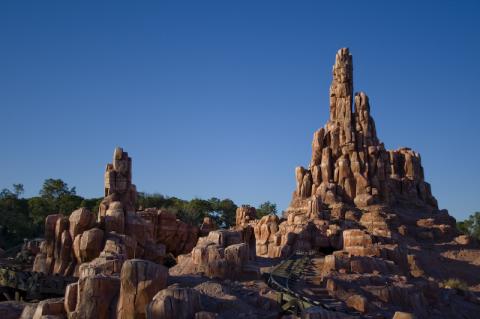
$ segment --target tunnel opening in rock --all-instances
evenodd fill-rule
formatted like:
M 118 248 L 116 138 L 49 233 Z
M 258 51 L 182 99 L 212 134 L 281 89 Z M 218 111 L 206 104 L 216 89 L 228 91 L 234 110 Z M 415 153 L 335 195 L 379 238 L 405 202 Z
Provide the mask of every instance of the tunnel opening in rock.
M 326 256 L 326 255 L 330 255 L 334 253 L 336 251 L 341 250 L 332 246 L 328 246 L 326 247 L 322 247 L 318 249 L 317 248 L 317 252 Z

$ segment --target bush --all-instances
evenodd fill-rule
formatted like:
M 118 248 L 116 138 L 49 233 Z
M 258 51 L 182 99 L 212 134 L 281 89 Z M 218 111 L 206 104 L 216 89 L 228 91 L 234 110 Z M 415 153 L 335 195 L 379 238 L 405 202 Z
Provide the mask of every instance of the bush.
M 443 285 L 443 287 L 447 288 L 463 290 L 468 290 L 468 284 L 465 282 L 457 278 L 451 278 L 447 280 L 446 280 L 442 283 Z

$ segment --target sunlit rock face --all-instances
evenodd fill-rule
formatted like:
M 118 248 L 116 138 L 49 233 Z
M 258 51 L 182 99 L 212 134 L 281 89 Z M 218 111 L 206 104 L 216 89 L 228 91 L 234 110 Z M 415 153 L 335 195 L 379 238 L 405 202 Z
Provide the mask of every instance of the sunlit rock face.
M 420 155 L 407 147 L 396 150 L 387 150 L 378 138 L 374 121 L 370 114 L 369 97 L 363 92 L 353 94 L 353 69 L 352 56 L 346 47 L 337 52 L 332 72 L 333 77 L 330 89 L 330 117 L 325 126 L 316 131 L 313 136 L 311 161 L 308 168 L 300 167 L 295 168 L 296 187 L 291 204 L 287 212 L 302 211 L 317 214 L 322 204 L 347 203 L 361 208 L 376 204 L 394 204 L 404 202 L 413 203 L 427 209 L 437 209 L 437 202 L 431 193 L 430 185 L 425 182 Z
M 332 72 L 332 80 L 329 92 L 329 105 L 330 115 L 326 125 L 313 133 L 312 154 L 308 168 L 300 166 L 295 168 L 296 187 L 289 207 L 284 211 L 283 220 L 278 220 L 273 217 L 264 218 L 260 221 L 248 222 L 255 227 L 256 255 L 264 257 L 286 257 L 298 250 L 327 250 L 342 248 L 342 233 L 345 229 L 359 227 L 366 228 L 372 235 L 390 238 L 401 226 L 401 232 L 426 238 L 447 239 L 454 235 L 454 219 L 450 217 L 446 211 L 439 211 L 436 199 L 432 196 L 430 186 L 424 179 L 424 173 L 419 153 L 407 148 L 401 148 L 397 150 L 387 150 L 377 136 L 375 122 L 371 116 L 369 98 L 364 92 L 354 93 L 353 84 L 353 67 L 352 56 L 347 48 L 342 48 L 336 54 Z M 431 221 L 418 224 L 417 220 L 423 219 Z M 249 214 L 237 215 L 238 220 Z
M 143 258 L 154 262 L 161 263 L 166 253 L 166 247 L 163 241 L 159 241 L 155 233 L 156 227 L 149 218 L 143 218 L 142 214 L 135 212 L 136 190 L 132 182 L 132 160 L 122 148 L 115 148 L 112 163 L 107 165 L 104 178 L 105 196 L 100 205 L 97 217 L 86 208 L 80 208 L 71 213 L 69 217 L 58 214 L 48 215 L 45 221 L 45 240 L 41 246 L 40 252 L 36 256 L 33 268 L 36 271 L 52 274 L 81 276 L 82 272 L 95 275 L 100 274 L 110 275 L 119 274 L 124 261 L 133 258 Z M 187 249 L 191 250 L 195 244 L 198 236 L 193 232 L 192 239 Z M 183 239 L 176 244 L 185 246 Z

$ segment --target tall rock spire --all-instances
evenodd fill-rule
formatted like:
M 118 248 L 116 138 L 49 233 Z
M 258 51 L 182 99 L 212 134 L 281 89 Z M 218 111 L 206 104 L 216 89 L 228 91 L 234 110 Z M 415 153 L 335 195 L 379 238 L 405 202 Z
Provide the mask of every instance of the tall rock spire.
M 353 91 L 353 71 L 352 56 L 350 53 L 348 48 L 342 48 L 337 52 L 334 66 L 332 72 L 333 77 L 330 89 L 330 125 L 338 125 L 338 142 L 341 146 L 352 141 L 352 113 Z
M 347 48 L 342 48 L 337 52 L 333 69 L 333 78 L 330 88 L 330 118 L 326 125 L 315 132 L 313 137 L 311 162 L 308 169 L 301 167 L 295 168 L 296 188 L 289 211 L 311 211 L 314 207 L 319 207 L 323 204 L 348 203 L 359 207 L 363 207 L 378 203 L 390 204 L 402 201 L 436 209 L 438 205 L 431 193 L 429 184 L 425 182 L 419 154 L 407 148 L 391 151 L 386 151 L 383 144 L 378 140 L 374 121 L 370 114 L 370 105 L 368 96 L 362 92 L 353 94 L 353 71 L 352 56 Z

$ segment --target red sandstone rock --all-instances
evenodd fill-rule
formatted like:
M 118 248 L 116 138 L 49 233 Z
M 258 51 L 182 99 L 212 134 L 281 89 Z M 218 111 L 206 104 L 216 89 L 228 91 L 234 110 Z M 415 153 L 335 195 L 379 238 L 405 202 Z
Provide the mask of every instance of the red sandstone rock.
M 157 292 L 167 287 L 168 268 L 145 260 L 133 259 L 125 262 L 121 272 L 121 282 L 120 295 L 117 308 L 117 319 L 141 318 L 145 318 L 146 307 Z
M 117 201 L 110 203 L 109 207 L 105 214 L 105 230 L 108 234 L 110 232 L 125 233 L 125 217 L 123 207 L 120 201 Z
M 182 274 L 194 272 L 200 272 L 211 278 L 227 278 L 241 275 L 244 266 L 249 259 L 249 245 L 241 242 L 241 231 L 227 230 L 217 230 L 211 231 L 207 237 L 201 237 L 190 255 L 182 255 L 178 260 L 178 264 L 174 268 L 173 272 Z
M 146 309 L 147 319 L 187 319 L 194 318 L 195 314 L 201 310 L 200 300 L 200 296 L 198 292 L 190 288 L 168 288 L 162 290 L 156 294 Z
M 279 220 L 277 216 L 273 215 L 267 215 L 262 218 L 254 227 L 254 231 L 256 240 L 256 251 L 258 256 L 273 257 L 277 257 L 278 253 L 274 249 L 273 247 L 278 246 L 281 239 L 280 235 L 276 236 L 278 229 Z M 269 249 L 270 246 L 273 249 Z
M 346 301 L 347 305 L 352 308 L 362 313 L 365 313 L 367 310 L 368 301 L 367 300 L 364 296 L 358 295 L 351 295 Z
M 182 254 L 189 253 L 196 244 L 199 235 L 199 231 L 198 227 L 189 225 L 177 219 L 175 214 L 164 210 L 158 210 L 153 208 L 151 209 L 147 209 L 138 213 L 142 218 L 149 221 L 153 226 L 153 239 L 154 243 L 165 245 L 167 253 L 171 253 L 176 256 Z
M 64 316 L 65 314 L 63 298 L 58 298 L 60 299 L 48 299 L 40 301 L 36 308 L 35 312 L 32 319 L 41 319 L 46 317 L 44 316 Z
M 66 288 L 64 302 L 64 308 L 67 314 L 69 314 L 75 312 L 78 300 L 77 301 L 78 289 L 78 283 L 71 283 L 73 284 L 69 284 Z
M 471 242 L 471 237 L 467 235 L 461 235 L 455 238 L 455 242 L 461 245 L 469 245 Z
M 395 201 L 404 200 L 421 204 L 433 208 L 437 207 L 436 201 L 431 194 L 429 184 L 424 181 L 423 170 L 419 155 L 406 147 L 395 151 L 386 151 L 383 145 L 377 138 L 374 120 L 370 115 L 369 98 L 362 92 L 353 95 L 353 70 L 352 57 L 347 48 L 338 51 L 333 69 L 333 79 L 330 89 L 330 118 L 326 126 L 315 132 L 312 144 L 312 157 L 309 169 L 297 167 L 295 171 L 296 187 L 291 206 L 287 212 L 297 209 L 307 210 L 310 202 L 315 197 L 327 204 L 338 202 L 352 203 L 359 207 L 367 207 L 378 202 L 391 203 Z
M 372 237 L 370 235 L 359 229 L 349 229 L 343 231 L 343 238 L 344 250 L 348 252 L 353 255 L 360 256 L 370 256 L 378 254 L 378 249 L 375 248 L 372 241 Z
M 80 235 L 79 252 L 80 259 L 82 262 L 86 262 L 90 261 L 99 256 L 100 252 L 102 251 L 103 245 L 103 240 L 104 232 L 100 229 L 94 228 L 84 232 Z
M 69 220 L 69 227 L 70 235 L 73 240 L 76 236 L 93 227 L 95 222 L 95 218 L 94 214 L 89 211 L 88 209 L 84 208 L 80 208 L 71 213 Z
M 75 309 L 75 311 L 67 313 L 69 318 L 81 319 L 100 318 L 112 318 L 115 314 L 115 310 L 114 306 L 117 300 L 120 287 L 120 280 L 116 277 L 100 275 L 96 275 L 92 276 L 87 276 L 79 279 L 77 289 L 77 299 L 75 307 L 71 303 L 68 310 Z M 74 293 L 75 287 L 69 289 L 69 294 Z M 69 296 L 68 295 L 69 303 L 73 301 L 73 297 Z
M 246 205 L 242 205 L 242 206 L 237 208 L 236 213 L 236 225 L 237 227 L 249 223 L 249 221 L 257 219 L 256 218 L 256 209 L 253 207 Z

